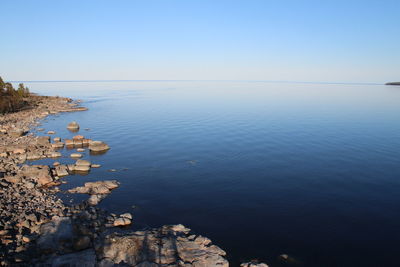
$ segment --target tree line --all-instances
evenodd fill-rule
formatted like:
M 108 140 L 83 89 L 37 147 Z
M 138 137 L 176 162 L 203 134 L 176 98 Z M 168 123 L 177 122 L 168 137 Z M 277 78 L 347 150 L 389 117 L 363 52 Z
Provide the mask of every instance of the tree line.
M 4 82 L 0 76 L 0 113 L 4 114 L 5 113 L 17 111 L 27 105 L 26 98 L 30 96 L 29 89 L 22 83 L 19 84 L 17 89 L 14 88 L 12 84 L 8 82 Z

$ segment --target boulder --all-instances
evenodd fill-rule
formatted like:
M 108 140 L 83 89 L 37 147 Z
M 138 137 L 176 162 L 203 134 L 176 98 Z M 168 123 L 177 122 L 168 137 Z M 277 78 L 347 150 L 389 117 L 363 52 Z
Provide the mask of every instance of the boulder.
M 78 123 L 74 121 L 72 122 L 67 125 L 67 129 L 70 130 L 79 130 L 80 127 Z
M 62 142 L 56 142 L 52 144 L 51 143 L 52 148 L 58 149 L 62 149 L 64 147 L 64 143 Z
M 131 224 L 131 220 L 127 218 L 123 218 L 122 217 L 115 219 L 115 221 L 113 223 L 114 226 L 124 226 L 129 225 Z
M 89 161 L 80 159 L 76 161 L 75 165 L 80 166 L 90 166 L 91 164 Z
M 85 137 L 81 135 L 77 135 L 73 137 L 74 142 L 76 140 L 80 140 L 81 142 L 84 138 Z
M 45 146 L 49 144 L 50 142 L 50 137 L 48 136 L 40 136 L 36 138 L 37 142 L 39 145 L 43 145 Z
M 67 166 L 65 165 L 57 165 L 55 169 L 57 176 L 61 177 L 69 175 Z
M 79 172 L 89 172 L 90 170 L 90 166 L 84 165 L 75 165 L 74 167 L 74 171 Z
M 67 139 L 65 140 L 65 144 L 67 147 L 71 147 L 75 145 L 74 144 L 73 140 Z
M 110 148 L 107 144 L 101 141 L 93 141 L 89 143 L 89 150 L 93 152 L 103 152 L 109 150 Z

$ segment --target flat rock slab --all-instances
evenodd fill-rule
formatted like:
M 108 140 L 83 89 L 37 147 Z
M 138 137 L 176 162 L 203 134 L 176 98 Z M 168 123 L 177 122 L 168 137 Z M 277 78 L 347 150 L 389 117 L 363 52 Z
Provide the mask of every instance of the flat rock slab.
M 114 233 L 106 236 L 102 242 L 98 247 L 97 252 L 98 258 L 102 259 L 99 266 L 115 266 L 115 264 L 125 264 L 128 266 L 179 266 L 212 267 L 228 267 L 229 263 L 225 258 L 226 253 L 218 247 L 212 244 L 209 239 L 201 236 L 189 235 L 190 230 L 182 225 L 173 225 L 171 226 L 166 226 L 156 229 L 143 231 L 139 231 L 128 234 Z

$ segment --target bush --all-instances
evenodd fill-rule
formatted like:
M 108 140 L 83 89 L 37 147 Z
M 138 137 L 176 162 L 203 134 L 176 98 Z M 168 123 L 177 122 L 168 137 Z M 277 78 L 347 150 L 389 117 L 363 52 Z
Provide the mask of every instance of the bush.
M 13 112 L 18 110 L 26 106 L 27 102 L 24 98 L 26 98 L 30 96 L 29 89 L 26 87 L 21 83 L 19 85 L 17 90 L 13 88 L 12 84 L 4 82 L 2 78 L 0 76 L 0 113 L 5 114 L 3 113 Z

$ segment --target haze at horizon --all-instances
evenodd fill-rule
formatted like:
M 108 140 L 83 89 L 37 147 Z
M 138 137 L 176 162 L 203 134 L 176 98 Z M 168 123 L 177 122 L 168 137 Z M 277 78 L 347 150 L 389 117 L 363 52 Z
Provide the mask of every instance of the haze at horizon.
M 59 1 L 2 1 L 3 22 L 0 26 L 3 38 L 0 47 L 1 54 L 0 75 L 7 80 L 251 80 L 313 81 L 338 82 L 382 82 L 399 80 L 400 58 L 398 29 L 400 20 L 397 14 L 400 4 L 396 1 L 310 1 L 240 1 Z

